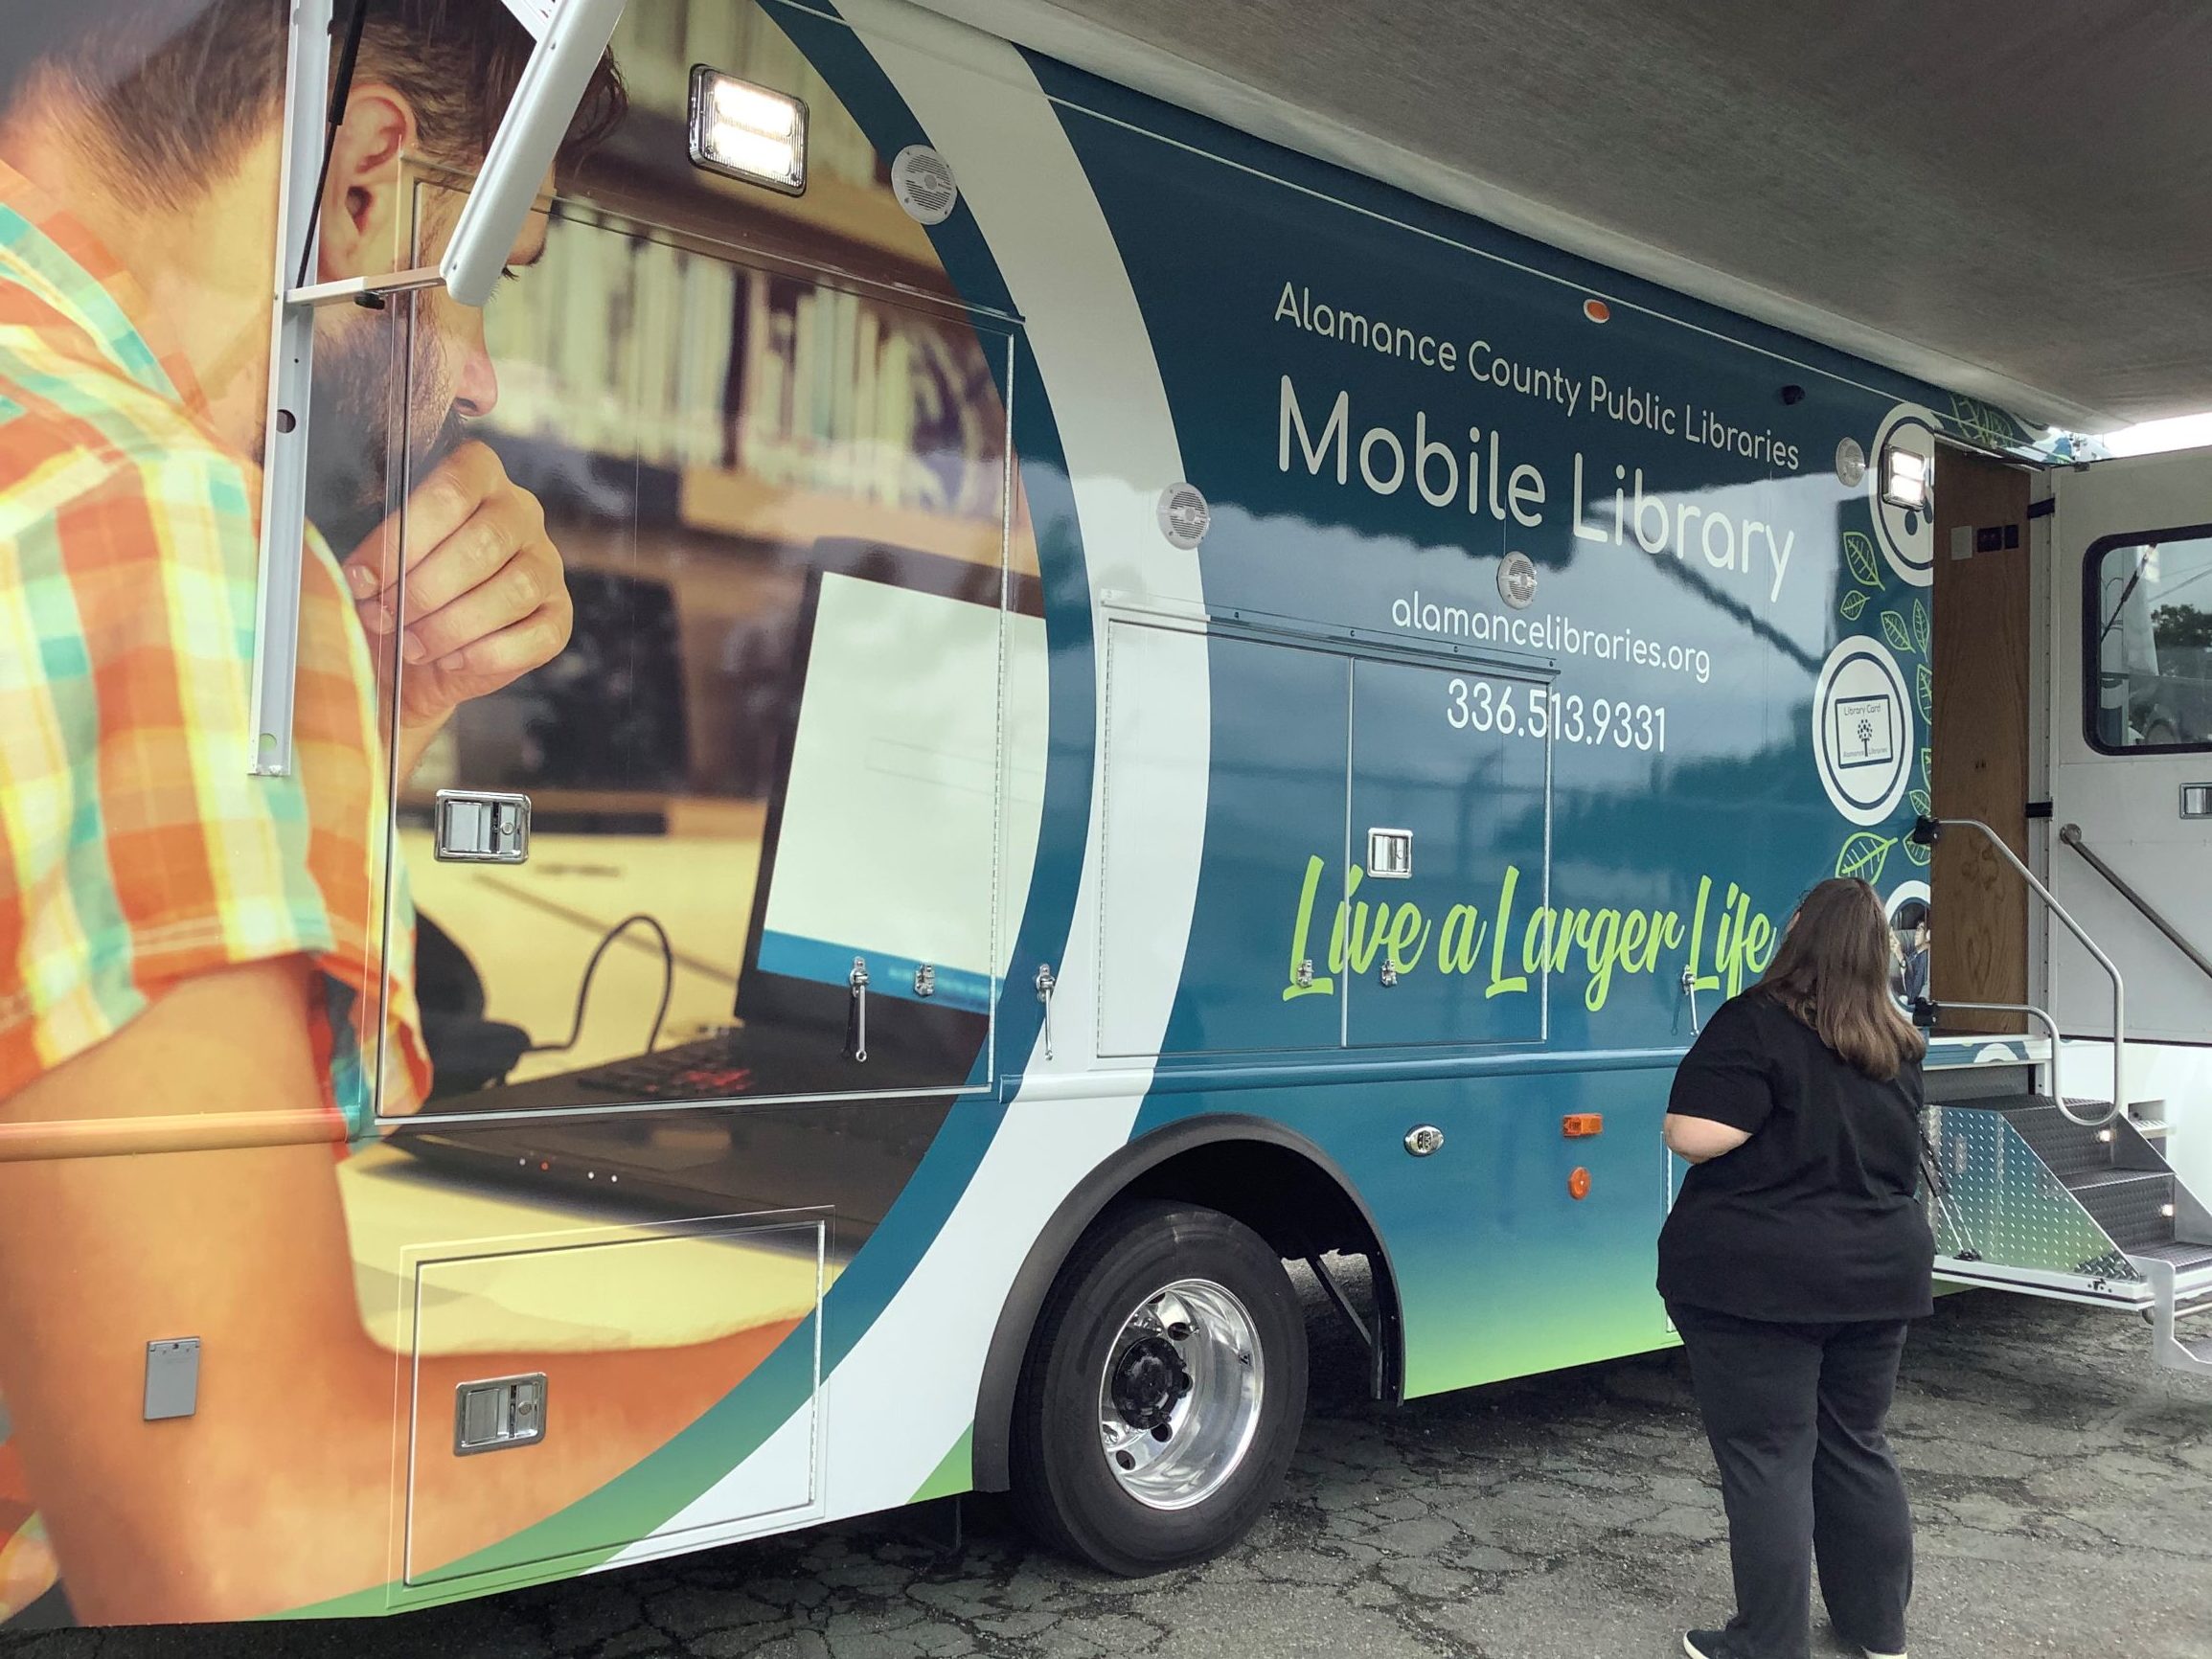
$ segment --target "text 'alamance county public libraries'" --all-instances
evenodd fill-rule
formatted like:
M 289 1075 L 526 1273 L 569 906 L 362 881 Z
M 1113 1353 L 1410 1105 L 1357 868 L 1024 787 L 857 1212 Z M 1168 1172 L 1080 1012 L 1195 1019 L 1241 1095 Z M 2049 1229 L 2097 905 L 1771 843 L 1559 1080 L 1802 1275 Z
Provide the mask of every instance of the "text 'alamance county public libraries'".
M 1503 432 L 1486 433 L 1479 426 L 1467 426 L 1464 474 L 1460 451 L 1433 435 L 1427 412 L 1417 410 L 1410 435 L 1373 425 L 1355 438 L 1349 389 L 1302 400 L 1291 376 L 1280 378 L 1277 467 L 1288 474 L 1296 456 L 1313 477 L 1329 470 L 1340 486 L 1350 484 L 1355 458 L 1361 482 L 1377 495 L 1395 496 L 1410 482 L 1425 504 L 1441 509 L 1457 506 L 1533 529 L 1545 522 L 1544 509 L 1555 492 L 1540 468 L 1528 462 L 1507 466 Z M 1475 341 L 1463 352 L 1453 343 L 1311 304 L 1310 297 L 1286 284 L 1275 319 L 1449 374 L 1461 363 L 1481 383 L 1553 402 L 1571 418 L 1580 408 L 1623 423 L 1794 471 L 1800 459 L 1794 445 L 1738 427 L 1699 407 L 1667 403 L 1646 391 L 1613 389 L 1599 374 L 1578 379 L 1560 368 L 1530 369 L 1494 354 L 1487 341 Z M 1614 465 L 1610 511 L 1585 491 L 1585 455 L 1578 448 L 1571 463 L 1571 526 L 1576 538 L 1621 547 L 1631 537 L 1643 553 L 1700 559 L 1714 570 L 1766 574 L 1768 601 L 1778 602 L 1794 548 L 1795 533 L 1754 519 L 1742 520 L 1705 503 L 1646 491 L 1642 468 Z M 1439 420 L 1435 432 L 1453 431 L 1458 423 Z

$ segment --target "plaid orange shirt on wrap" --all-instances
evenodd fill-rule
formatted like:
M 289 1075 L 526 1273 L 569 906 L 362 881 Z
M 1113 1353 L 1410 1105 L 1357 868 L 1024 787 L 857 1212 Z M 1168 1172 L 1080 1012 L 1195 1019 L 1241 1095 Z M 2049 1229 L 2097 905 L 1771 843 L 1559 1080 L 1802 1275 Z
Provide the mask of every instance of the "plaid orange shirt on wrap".
M 26 180 L 0 162 L 0 1102 L 125 1027 L 163 988 L 220 966 L 305 955 L 321 970 L 309 1022 L 328 1105 L 354 1135 L 374 1126 L 379 1052 L 389 1040 L 384 1110 L 411 1110 L 429 1085 L 412 989 L 413 916 L 400 872 L 394 873 L 389 950 L 383 947 L 388 808 L 374 666 L 335 558 L 310 533 L 303 582 L 293 777 L 250 777 L 250 676 L 257 611 L 261 468 L 217 435 L 203 393 L 118 260 Z M 51 1582 L 51 1562 L 10 1445 L 0 1402 L 0 1622 Z

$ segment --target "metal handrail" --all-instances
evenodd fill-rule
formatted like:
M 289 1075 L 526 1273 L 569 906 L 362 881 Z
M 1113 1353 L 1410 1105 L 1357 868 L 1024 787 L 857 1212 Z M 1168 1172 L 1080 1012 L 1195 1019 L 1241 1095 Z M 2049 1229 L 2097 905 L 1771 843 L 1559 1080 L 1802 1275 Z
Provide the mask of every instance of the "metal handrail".
M 2212 963 L 2186 939 L 2144 898 L 2087 845 L 2079 827 L 2069 823 L 2060 828 L 2060 839 L 2072 848 L 2109 884 L 2202 972 L 2212 978 Z
M 2064 1113 L 2064 1099 L 2061 1071 L 2062 1037 L 2054 1016 L 2048 1011 L 2035 1005 L 1988 1002 L 1946 1002 L 1935 1005 L 1945 1011 L 1955 1011 L 2027 1014 L 2039 1021 L 2047 1033 L 2051 1046 L 2050 1078 L 2051 1096 Z M 2109 1121 L 2099 1119 L 2099 1125 Z
M 2064 1096 L 2057 1090 L 2057 1054 L 2062 1045 L 2054 1025 L 2053 1064 L 2054 1101 L 2063 1116 L 2079 1126 L 2095 1129 L 2107 1125 L 2123 1111 L 2127 1098 L 2125 1059 L 2126 1043 L 2124 981 L 2119 967 L 2069 913 L 2053 893 L 2015 852 L 1996 831 L 1981 820 L 1923 817 L 1917 821 L 1910 838 L 1917 844 L 1932 847 L 1943 830 L 1955 828 L 1977 830 L 2018 874 L 2029 888 L 2106 972 L 2112 983 L 2113 1097 L 2103 1116 L 2092 1119 L 2078 1118 L 2068 1107 Z

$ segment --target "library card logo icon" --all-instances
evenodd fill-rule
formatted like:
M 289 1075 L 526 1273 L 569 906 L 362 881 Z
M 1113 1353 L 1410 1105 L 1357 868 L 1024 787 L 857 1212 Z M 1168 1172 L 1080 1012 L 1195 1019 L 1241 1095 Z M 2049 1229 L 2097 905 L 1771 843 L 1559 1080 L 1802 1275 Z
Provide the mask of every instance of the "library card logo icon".
M 1879 640 L 1855 636 L 1840 643 L 1825 662 L 1816 684 L 1813 725 L 1815 757 L 1824 788 L 1836 809 L 1853 824 L 1869 827 L 1883 823 L 1895 812 L 1905 792 L 1916 749 L 1906 681 L 1895 659 Z
M 942 224 L 951 214 L 958 200 L 958 192 L 951 167 L 938 151 L 925 146 L 916 145 L 903 148 L 895 157 L 890 174 L 895 198 L 911 218 L 927 227 Z

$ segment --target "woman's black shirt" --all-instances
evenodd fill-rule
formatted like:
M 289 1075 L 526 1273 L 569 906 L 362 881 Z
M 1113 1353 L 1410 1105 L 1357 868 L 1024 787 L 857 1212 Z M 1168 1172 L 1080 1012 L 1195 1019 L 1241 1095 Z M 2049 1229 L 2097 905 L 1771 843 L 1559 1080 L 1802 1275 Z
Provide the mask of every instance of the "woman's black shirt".
M 1665 1300 L 1754 1319 L 1809 1323 L 1912 1318 L 1931 1313 L 1932 1236 L 1916 1192 L 1922 1152 L 1923 1068 L 1914 1059 L 1890 1082 L 1869 1079 L 1827 1047 L 1815 1032 L 1771 999 L 1755 991 L 1731 999 L 1717 1011 L 1678 1068 L 1668 1109 L 1676 1115 L 1707 1119 L 1751 1133 L 1742 1148 L 1690 1169 L 1660 1238 L 1658 1289 Z

